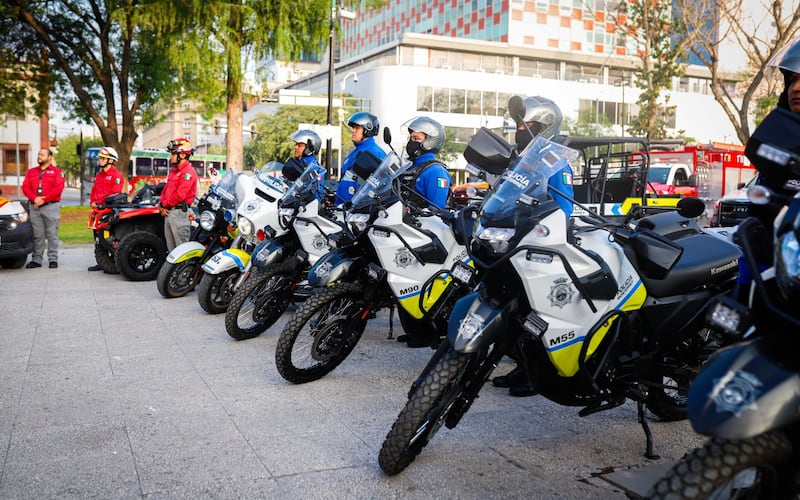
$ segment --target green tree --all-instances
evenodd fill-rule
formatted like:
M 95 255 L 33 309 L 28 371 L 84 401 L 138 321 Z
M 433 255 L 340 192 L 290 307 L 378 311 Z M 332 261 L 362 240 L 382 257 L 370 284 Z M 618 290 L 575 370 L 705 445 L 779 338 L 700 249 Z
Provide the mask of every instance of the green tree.
M 562 134 L 567 134 L 575 136 L 608 136 L 613 134 L 612 122 L 606 114 L 599 112 L 594 106 L 590 108 L 579 110 L 577 118 L 573 119 L 565 116 L 561 129 Z
M 693 34 L 688 30 L 679 8 L 673 8 L 673 0 L 628 0 L 620 4 L 621 13 L 625 15 L 626 22 L 618 24 L 620 38 L 634 53 L 638 54 L 642 64 L 634 81 L 635 85 L 642 90 L 637 101 L 639 112 L 638 116 L 632 117 L 626 127 L 632 135 L 643 135 L 653 139 L 662 139 L 666 137 L 666 124 L 669 117 L 668 96 L 663 95 L 664 91 L 671 89 L 673 78 L 684 75 L 686 55 L 694 39 Z
M 15 61 L 16 68 L 25 67 L 40 85 L 41 93 L 26 96 L 39 109 L 47 109 L 50 96 L 68 112 L 69 118 L 92 123 L 97 127 L 104 143 L 115 148 L 120 156 L 120 170 L 126 175 L 130 153 L 137 137 L 135 123 L 139 116 L 147 120 L 149 107 L 159 99 L 175 94 L 179 87 L 174 71 L 163 54 L 170 45 L 170 38 L 156 36 L 153 32 L 135 25 L 127 10 L 137 4 L 136 0 L 6 0 L 0 4 L 0 22 L 4 35 L 0 40 L 0 53 L 6 61 Z M 0 101 L 16 100 L 12 87 L 0 85 Z
M 257 126 L 258 133 L 255 139 L 248 142 L 244 149 L 244 159 L 247 166 L 255 168 L 259 168 L 270 161 L 277 161 L 284 162 L 293 155 L 293 143 L 288 137 L 298 130 L 298 123 L 325 124 L 327 112 L 325 107 L 303 106 L 290 106 L 286 105 L 278 107 L 277 111 L 272 115 L 262 113 L 255 116 L 251 121 Z
M 182 35 L 180 46 L 171 48 L 164 54 L 179 70 L 178 75 L 189 74 L 200 76 L 192 80 L 196 87 L 184 86 L 189 94 L 200 96 L 213 95 L 204 83 L 215 87 L 220 81 L 224 82 L 224 104 L 227 120 L 226 148 L 228 168 L 240 172 L 244 162 L 243 144 L 243 78 L 242 57 L 262 58 L 275 53 L 294 59 L 302 53 L 320 53 L 323 48 L 331 15 L 329 2 L 322 0 L 290 2 L 272 0 L 143 0 L 131 11 L 142 24 L 165 36 L 178 32 Z M 213 99 L 206 99 L 207 111 L 215 111 L 219 109 Z
M 54 153 L 54 161 L 59 168 L 64 171 L 70 181 L 73 181 L 80 178 L 81 171 L 80 158 L 77 154 L 77 147 L 80 143 L 81 139 L 80 135 L 70 135 L 59 139 L 58 146 Z M 99 147 L 104 145 L 102 140 L 97 138 L 85 138 L 83 144 L 84 149 L 92 147 Z

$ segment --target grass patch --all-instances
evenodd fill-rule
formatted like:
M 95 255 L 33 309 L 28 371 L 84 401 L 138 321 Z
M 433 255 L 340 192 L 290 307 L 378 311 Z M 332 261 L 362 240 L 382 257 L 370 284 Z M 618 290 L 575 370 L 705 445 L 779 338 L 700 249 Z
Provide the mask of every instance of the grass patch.
M 92 244 L 94 241 L 93 232 L 87 227 L 88 219 L 91 208 L 87 206 L 69 206 L 61 208 L 59 228 L 59 240 L 66 244 Z

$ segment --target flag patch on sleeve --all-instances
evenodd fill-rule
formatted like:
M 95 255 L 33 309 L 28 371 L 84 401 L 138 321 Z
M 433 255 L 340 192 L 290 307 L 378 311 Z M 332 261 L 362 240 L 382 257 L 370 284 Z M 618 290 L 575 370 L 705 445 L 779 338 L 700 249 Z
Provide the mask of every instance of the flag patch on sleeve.
M 186 180 L 190 180 L 191 177 L 189 173 L 185 173 L 184 175 L 184 179 Z
M 440 188 L 446 188 L 447 186 L 447 179 L 445 178 L 437 178 L 437 187 Z
M 562 172 L 562 180 L 564 185 L 572 185 L 573 183 L 573 178 L 571 173 L 564 171 L 566 172 Z

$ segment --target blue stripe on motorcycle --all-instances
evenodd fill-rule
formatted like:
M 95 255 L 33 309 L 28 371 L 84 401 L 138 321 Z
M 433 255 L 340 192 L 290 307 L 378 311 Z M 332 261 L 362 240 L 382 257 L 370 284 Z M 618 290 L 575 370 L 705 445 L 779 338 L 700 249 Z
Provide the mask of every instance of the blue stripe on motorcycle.
M 227 250 L 223 250 L 222 254 L 231 258 L 236 264 L 238 268 L 242 269 L 245 267 L 244 264 L 237 254 L 232 253 Z
M 547 347 L 546 350 L 550 352 L 554 352 L 568 347 L 579 342 L 583 342 L 584 341 L 586 337 L 582 336 L 583 337 L 576 338 L 562 344 L 560 344 L 551 348 Z

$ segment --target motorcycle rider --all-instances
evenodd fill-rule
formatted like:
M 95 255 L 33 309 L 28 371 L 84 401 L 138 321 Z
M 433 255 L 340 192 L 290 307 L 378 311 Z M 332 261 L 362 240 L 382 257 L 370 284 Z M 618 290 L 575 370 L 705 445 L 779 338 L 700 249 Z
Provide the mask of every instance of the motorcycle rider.
M 347 121 L 347 126 L 351 128 L 351 138 L 355 147 L 343 161 L 340 177 L 335 196 L 335 205 L 339 205 L 351 199 L 360 186 L 374 171 L 386 155 L 385 151 L 379 146 L 375 140 L 380 128 L 378 117 L 362 110 L 351 115 Z
M 198 187 L 198 179 L 194 168 L 189 161 L 194 149 L 188 139 L 178 138 L 169 142 L 166 149 L 170 154 L 170 162 L 172 166 L 166 184 L 161 192 L 159 204 L 159 212 L 164 218 L 164 233 L 168 252 L 180 244 L 189 241 L 191 233 L 191 228 L 188 210 L 195 199 Z
M 106 198 L 111 195 L 121 193 L 123 188 L 123 181 L 122 176 L 115 166 L 118 160 L 118 155 L 114 148 L 106 146 L 101 148 L 98 154 L 98 162 L 100 169 L 97 174 L 90 193 L 90 204 L 91 208 L 96 208 L 100 205 L 104 204 Z M 96 264 L 89 267 L 87 271 L 99 271 L 103 269 L 102 265 Z
M 413 119 L 408 123 L 407 128 L 410 135 L 406 147 L 408 158 L 414 163 L 406 174 L 406 183 L 425 203 L 444 209 L 450 193 L 451 177 L 444 164 L 435 157 L 445 143 L 446 137 L 443 126 L 429 117 L 422 116 Z
M 558 136 L 563 116 L 561 110 L 552 100 L 539 96 L 531 96 L 524 99 L 525 111 L 524 117 L 512 116 L 517 125 L 515 140 L 518 152 L 522 151 L 537 136 L 550 140 Z M 512 396 L 523 397 L 532 395 L 536 392 L 524 368 L 518 364 L 512 371 L 505 375 L 495 377 L 492 381 L 494 386 L 508 388 Z M 548 179 L 548 185 L 570 197 L 574 197 L 574 191 L 572 183 L 573 173 L 571 166 L 567 165 Z M 569 218 L 573 211 L 573 206 L 572 202 L 555 193 L 551 193 L 554 199 Z M 522 354 L 522 350 L 518 349 L 511 357 L 518 359 Z
M 795 113 L 800 113 L 800 37 L 791 42 L 769 62 L 767 66 L 778 67 L 784 79 L 784 88 L 779 97 L 777 106 Z M 759 243 L 753 246 L 757 253 L 756 257 L 762 270 L 771 266 L 773 261 L 772 230 L 774 220 L 777 215 L 777 209 L 770 205 L 762 205 L 750 204 L 748 208 L 748 215 L 759 219 L 764 226 L 763 231 L 757 232 Z M 800 178 L 788 169 L 784 172 L 758 172 L 757 185 L 762 185 L 777 193 L 791 197 L 800 192 Z M 736 298 L 745 305 L 749 302 L 746 297 L 753 275 L 744 259 L 740 259 L 737 288 L 733 293 Z
M 307 167 L 312 165 L 316 166 L 320 176 L 319 189 L 316 196 L 318 200 L 324 201 L 324 192 L 323 185 L 326 171 L 319 163 L 315 155 L 320 151 L 322 142 L 320 136 L 312 130 L 299 130 L 288 137 L 294 142 L 293 157 L 286 162 L 282 170 L 284 177 L 293 182 L 298 178 Z
M 451 177 L 443 163 L 435 158 L 435 154 L 440 151 L 446 140 L 445 132 L 443 126 L 431 118 L 422 116 L 413 119 L 406 125 L 410 135 L 406 148 L 409 159 L 413 162 L 412 167 L 402 176 L 403 198 L 418 208 L 432 206 L 442 209 L 447 203 L 450 191 Z M 418 320 L 412 317 L 402 308 L 398 308 L 398 315 L 405 333 L 396 339 L 400 342 L 405 342 L 409 348 L 430 347 L 437 339 L 431 334 L 434 330 L 427 319 Z

